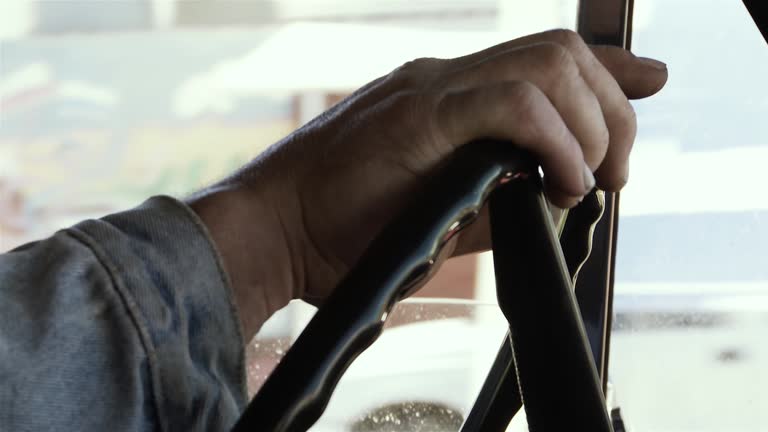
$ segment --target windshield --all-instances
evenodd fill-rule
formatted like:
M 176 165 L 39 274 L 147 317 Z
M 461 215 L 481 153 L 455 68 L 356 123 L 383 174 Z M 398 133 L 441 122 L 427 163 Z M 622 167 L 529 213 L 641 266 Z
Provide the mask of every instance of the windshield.
M 709 0 L 635 0 L 633 51 L 669 60 L 670 80 L 658 97 L 635 103 L 640 131 L 633 151 L 630 180 L 621 197 L 621 218 L 617 260 L 615 309 L 618 314 L 612 339 L 611 377 L 627 422 L 639 430 L 678 431 L 762 431 L 768 417 L 762 408 L 768 402 L 764 366 L 768 358 L 763 337 L 768 329 L 768 269 L 765 265 L 765 243 L 768 238 L 768 196 L 760 190 L 768 181 L 764 165 L 768 158 L 768 124 L 764 120 L 768 107 L 768 48 L 741 2 Z
M 397 304 L 387 319 L 385 331 L 375 343 L 356 359 L 342 377 L 323 416 L 310 430 L 316 432 L 349 431 L 359 432 L 457 431 L 471 408 L 506 332 L 505 320 L 496 304 L 454 299 L 427 299 L 413 298 Z M 292 323 L 297 334 L 311 318 L 315 310 L 297 301 L 272 318 L 248 348 L 249 363 L 248 368 L 249 390 L 254 393 L 296 337 L 285 333 L 287 321 Z
M 455 57 L 528 33 L 559 27 L 574 28 L 577 0 L 394 1 L 326 0 L 235 1 L 222 8 L 216 1 L 132 0 L 104 3 L 13 0 L 0 6 L 0 252 L 42 237 L 81 220 L 128 208 L 157 193 L 181 196 L 220 178 L 367 82 L 418 56 Z M 768 49 L 741 2 L 728 0 L 635 0 L 633 51 L 669 62 L 670 82 L 659 96 L 635 103 L 639 125 L 628 186 L 622 193 L 610 379 L 629 428 L 652 431 L 760 431 L 768 423 L 766 381 L 761 367 L 768 359 L 761 336 L 768 330 L 768 274 L 762 247 L 768 239 L 768 196 L 761 189 L 768 181 L 768 122 L 762 121 L 768 106 Z M 414 299 L 395 308 L 383 337 L 351 367 L 315 430 L 457 430 L 469 409 L 502 339 L 505 324 L 495 305 L 495 285 L 490 254 L 451 259 L 420 295 L 438 300 Z M 253 395 L 312 315 L 313 307 L 296 301 L 272 318 L 248 347 L 248 385 Z

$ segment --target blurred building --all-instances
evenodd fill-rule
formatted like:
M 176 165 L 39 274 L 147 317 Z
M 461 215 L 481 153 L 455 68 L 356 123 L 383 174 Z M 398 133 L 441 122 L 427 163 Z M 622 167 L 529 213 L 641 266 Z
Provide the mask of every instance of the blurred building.
M 174 24 L 181 27 L 249 26 L 272 23 L 277 19 L 275 2 L 267 0 L 198 0 L 194 1 L 182 0 L 176 0 Z
M 34 3 L 36 25 L 35 30 L 40 33 L 104 32 L 108 32 L 148 29 L 152 27 L 153 17 L 152 0 L 91 1 L 87 0 L 74 0 L 70 1 L 38 1 Z
M 84 217 L 93 217 L 122 207 L 152 193 L 182 194 L 216 178 L 270 143 L 324 111 L 364 83 L 417 56 L 432 55 L 447 57 L 465 54 L 526 32 L 568 25 L 577 0 L 166 0 L 72 1 L 14 0 L 21 6 L 13 17 L 0 15 L 0 23 L 22 20 L 12 42 L 3 42 L 7 58 L 0 77 L 0 105 L 4 108 L 6 125 L 0 133 L 0 146 L 17 156 L 26 208 L 34 209 L 36 232 L 25 226 L 18 241 L 31 240 Z M 451 261 L 421 293 L 430 296 L 477 298 L 481 293 L 477 279 L 487 265 L 471 256 Z M 6 234 L 19 224 L 18 198 L 8 195 L 3 202 L 2 228 Z M 227 142 L 227 152 L 207 147 L 207 142 Z M 499 36 L 473 45 L 467 42 L 492 33 Z M 67 33 L 67 38 L 45 37 Z M 279 95 L 264 96 L 278 89 Z M 70 172 L 88 173 L 73 177 Z
M 505 0 L 443 0 L 439 1 L 429 0 L 392 0 L 370 1 L 342 0 L 281 0 L 279 4 L 278 17 L 280 21 L 322 21 L 368 23 L 384 25 L 410 26 L 425 29 L 439 29 L 490 30 L 496 26 L 498 13 Z

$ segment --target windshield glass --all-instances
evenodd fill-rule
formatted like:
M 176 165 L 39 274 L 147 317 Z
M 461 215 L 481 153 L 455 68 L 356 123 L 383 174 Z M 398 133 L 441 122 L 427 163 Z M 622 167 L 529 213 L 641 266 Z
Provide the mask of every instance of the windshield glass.
M 222 7 L 217 1 L 125 0 L 117 2 L 11 0 L 0 6 L 0 252 L 39 238 L 82 220 L 129 208 L 155 193 L 181 196 L 220 178 L 367 82 L 418 56 L 455 57 L 525 34 L 557 27 L 574 28 L 577 0 L 388 1 L 326 0 L 233 1 Z M 634 103 L 640 128 L 632 159 L 631 180 L 622 195 L 610 380 L 629 428 L 653 431 L 759 431 L 768 423 L 766 379 L 761 367 L 768 359 L 761 336 L 768 330 L 768 268 L 763 263 L 763 246 L 768 238 L 768 195 L 761 190 L 768 181 L 768 123 L 763 120 L 768 104 L 768 49 L 740 1 L 725 0 L 635 0 L 633 51 L 669 62 L 670 82 L 658 97 Z M 415 430 L 426 424 L 434 430 L 458 430 L 502 340 L 504 321 L 498 313 L 490 254 L 452 259 L 419 295 L 462 300 L 413 300 L 397 307 L 382 338 L 350 368 L 316 430 Z M 248 348 L 248 385 L 253 394 L 313 314 L 313 307 L 296 301 L 271 319 Z
M 656 98 L 635 103 L 640 131 L 632 154 L 630 182 L 621 195 L 621 216 L 616 270 L 615 329 L 612 339 L 611 376 L 626 421 L 637 430 L 672 431 L 764 431 L 768 415 L 762 408 L 768 401 L 764 368 L 768 355 L 763 338 L 768 328 L 768 269 L 765 265 L 765 245 L 768 238 L 768 196 L 761 190 L 768 181 L 768 123 L 764 121 L 768 106 L 768 48 L 741 2 L 722 0 L 635 0 L 633 51 L 669 61 L 670 74 L 667 86 Z
M 325 412 L 312 431 L 398 432 L 423 431 L 457 431 L 471 408 L 506 332 L 505 320 L 496 304 L 454 299 L 422 299 L 414 298 L 398 303 L 388 317 L 384 332 L 376 342 L 355 360 L 340 381 Z M 248 383 L 250 393 L 255 393 L 316 310 L 297 301 L 271 318 L 248 348 Z
M 366 83 L 417 57 L 459 57 L 522 35 L 551 28 L 574 27 L 576 0 L 393 1 L 327 0 L 234 1 L 230 2 L 173 0 L 124 0 L 117 2 L 11 0 L 1 3 L 0 25 L 0 250 L 5 251 L 83 220 L 130 208 L 156 193 L 182 196 L 220 178 Z M 461 306 L 435 303 L 399 307 L 390 321 L 397 324 L 352 369 L 339 388 L 317 430 L 456 430 L 469 408 L 499 346 L 505 326 L 495 305 L 495 290 L 489 256 L 452 259 L 419 295 L 479 301 Z M 275 316 L 248 347 L 248 378 L 251 395 L 281 358 L 315 309 L 296 301 Z M 411 359 L 421 359 L 409 369 L 404 366 Z M 396 418 L 402 429 L 388 428 Z M 363 387 L 369 396 L 359 397 Z
M 467 54 L 522 34 L 573 23 L 575 0 L 558 0 L 535 8 L 522 1 L 439 1 L 387 2 L 340 0 L 233 1 L 222 7 L 214 1 L 158 0 L 127 0 L 100 5 L 89 1 L 50 1 L 16 0 L 3 2 L 0 23 L 0 246 L 5 251 L 26 242 L 47 236 L 63 226 L 130 207 L 157 193 L 181 196 L 222 177 L 362 85 L 420 56 L 451 57 Z

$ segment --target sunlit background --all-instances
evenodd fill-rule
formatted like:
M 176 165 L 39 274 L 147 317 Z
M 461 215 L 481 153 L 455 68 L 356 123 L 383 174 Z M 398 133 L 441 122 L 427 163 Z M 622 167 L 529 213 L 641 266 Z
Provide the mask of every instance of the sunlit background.
M 529 22 L 513 15 L 508 26 L 497 25 L 504 12 L 496 1 L 413 2 L 196 0 L 42 1 L 9 0 L 0 5 L 0 102 L 3 116 L 0 134 L 0 245 L 4 250 L 47 235 L 78 220 L 126 208 L 155 193 L 183 195 L 228 172 L 361 85 L 420 55 L 451 56 L 467 53 L 525 31 L 513 22 Z M 516 28 L 509 32 L 498 32 L 503 27 Z
M 576 0 L 190 0 L 44 1 L 6 0 L 0 3 L 0 252 L 46 236 L 75 222 L 128 208 L 155 194 L 182 196 L 224 175 L 365 83 L 418 56 L 455 57 L 531 32 L 575 25 Z M 768 86 L 768 49 L 741 3 L 735 0 L 636 0 L 633 48 L 638 54 L 657 57 L 669 63 L 671 81 L 658 97 L 634 103 L 641 123 L 628 186 L 622 195 L 611 381 L 630 431 L 764 431 L 768 422 L 768 378 L 762 366 L 768 362 L 764 336 L 768 331 L 768 273 L 763 245 L 768 244 L 768 195 L 762 190 L 768 182 Z M 494 304 L 495 288 L 488 254 L 451 261 L 422 293 L 426 297 L 400 307 L 391 318 L 393 326 L 349 371 L 316 431 L 456 430 L 471 404 L 501 340 L 505 325 Z M 249 347 L 249 387 L 255 392 L 314 311 L 298 301 L 273 318 Z M 418 430 L 414 412 L 434 428 Z

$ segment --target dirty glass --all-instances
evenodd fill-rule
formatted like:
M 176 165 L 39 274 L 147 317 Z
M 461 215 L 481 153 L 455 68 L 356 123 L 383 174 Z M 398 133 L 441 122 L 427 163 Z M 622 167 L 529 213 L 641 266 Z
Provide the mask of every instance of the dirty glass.
M 765 338 L 768 327 L 768 268 L 765 264 L 765 245 L 768 238 L 768 196 L 761 190 L 768 182 L 768 122 L 764 121 L 768 108 L 768 48 L 740 0 L 635 0 L 634 52 L 666 60 L 670 69 L 668 85 L 656 98 L 635 103 L 640 131 L 632 154 L 630 180 L 621 197 L 621 217 L 616 275 L 615 324 L 612 339 L 611 380 L 628 426 L 637 431 L 762 431 L 767 423 L 768 379 L 764 366 L 768 360 Z
M 492 363 L 505 332 L 504 318 L 495 304 L 453 299 L 410 299 L 398 304 L 389 316 L 383 333 L 378 340 L 355 361 L 341 379 L 324 414 L 311 430 L 315 432 L 332 431 L 366 432 L 457 431 L 468 413 Z M 248 384 L 250 394 L 255 393 L 310 318 L 316 309 L 295 301 L 271 319 L 248 347 Z M 292 320 L 293 326 L 285 324 Z

